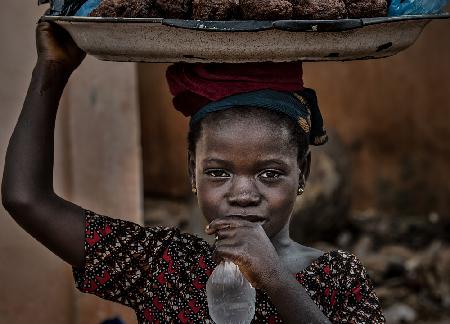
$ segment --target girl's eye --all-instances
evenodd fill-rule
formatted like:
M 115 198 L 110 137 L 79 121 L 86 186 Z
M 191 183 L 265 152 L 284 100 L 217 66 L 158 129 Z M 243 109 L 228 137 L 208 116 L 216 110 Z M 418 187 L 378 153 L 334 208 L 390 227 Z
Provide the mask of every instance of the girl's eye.
M 261 177 L 265 179 L 278 179 L 281 175 L 281 173 L 273 170 L 267 170 L 269 171 L 264 171 L 264 172 L 260 174 L 260 178 Z
M 210 171 L 206 171 L 205 173 L 210 176 L 216 178 L 224 178 L 229 177 L 229 174 L 223 170 L 208 170 Z

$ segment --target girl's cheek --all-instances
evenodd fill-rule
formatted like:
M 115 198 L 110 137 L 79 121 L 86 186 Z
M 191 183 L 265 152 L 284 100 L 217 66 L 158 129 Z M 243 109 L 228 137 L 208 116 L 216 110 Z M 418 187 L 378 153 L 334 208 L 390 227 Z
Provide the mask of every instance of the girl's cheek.
M 219 207 L 214 196 L 209 192 L 201 192 L 203 193 L 199 193 L 198 199 L 200 208 L 203 215 L 209 223 L 211 222 L 218 217 L 217 213 L 219 209 L 218 207 Z
M 271 213 L 275 215 L 280 215 L 277 217 L 280 217 L 279 221 L 281 222 L 288 221 L 293 210 L 297 196 L 296 195 L 291 197 L 288 193 L 284 193 L 283 194 L 274 196 L 270 203 Z

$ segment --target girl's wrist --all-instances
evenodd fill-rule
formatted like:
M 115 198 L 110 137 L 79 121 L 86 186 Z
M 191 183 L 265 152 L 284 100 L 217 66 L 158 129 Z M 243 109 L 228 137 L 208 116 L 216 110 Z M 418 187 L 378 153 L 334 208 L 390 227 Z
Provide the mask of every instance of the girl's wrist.
M 263 283 L 261 283 L 262 288 L 268 293 L 272 292 L 276 292 L 283 289 L 285 287 L 292 284 L 292 281 L 296 279 L 282 266 L 278 266 L 268 273 L 269 274 L 265 277 L 269 278 Z
M 47 74 L 50 74 L 55 77 L 63 77 L 68 79 L 74 70 L 69 68 L 64 64 L 62 62 L 49 60 L 38 58 L 38 59 L 35 66 L 35 71 L 39 73 L 39 72 L 43 72 Z
M 37 83 L 40 89 L 41 94 L 52 88 L 58 91 L 62 92 L 67 83 L 70 76 L 73 71 L 65 67 L 62 63 L 54 61 L 42 60 L 38 60 L 33 71 L 32 77 Z

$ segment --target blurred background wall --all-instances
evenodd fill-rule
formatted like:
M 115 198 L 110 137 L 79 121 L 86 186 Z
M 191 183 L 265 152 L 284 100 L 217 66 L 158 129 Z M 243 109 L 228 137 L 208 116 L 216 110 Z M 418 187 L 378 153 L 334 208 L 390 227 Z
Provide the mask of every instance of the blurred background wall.
M 113 217 L 131 220 L 139 223 L 143 223 L 142 174 L 138 97 L 136 71 L 134 64 L 117 64 L 104 62 L 88 57 L 80 68 L 72 77 L 61 101 L 57 119 L 55 138 L 55 160 L 54 185 L 57 194 L 85 208 Z M 4 209 L 0 207 L 0 323 L 56 323 L 66 324 L 97 323 L 118 313 L 128 324 L 136 320 L 133 311 L 120 305 L 82 294 L 75 290 L 70 267 L 21 230 Z M 1 3 L 0 20 L 1 27 L 0 82 L 0 166 L 2 170 L 7 146 L 21 109 L 36 58 L 34 35 L 35 24 L 46 8 L 36 6 L 36 2 L 8 1 Z
M 351 150 L 352 162 L 354 208 L 367 208 L 375 205 L 380 208 L 414 214 L 421 214 L 434 211 L 445 217 L 449 218 L 449 206 L 450 182 L 447 173 L 450 160 L 450 128 L 448 124 L 450 79 L 450 24 L 446 21 L 431 23 L 413 47 L 401 54 L 387 59 L 341 63 L 331 63 L 307 64 L 305 70 L 305 84 L 317 89 L 326 124 L 336 129 L 338 133 Z
M 42 323 L 48 322 L 52 319 L 60 323 L 68 323 L 67 319 L 73 316 L 74 295 L 66 265 L 32 239 L 14 223 L 5 210 L 0 208 L 0 295 L 0 323 L 29 323 L 34 321 Z M 38 9 L 34 3 L 26 3 L 15 1 L 2 2 L 0 25 L 1 34 L 0 85 L 0 150 L 1 154 L 0 165 L 3 170 L 5 151 L 16 121 L 18 117 L 31 74 L 35 59 L 34 40 L 34 25 L 42 9 Z M 55 185 L 63 196 L 69 192 L 68 178 L 63 167 L 66 142 L 67 138 L 59 131 L 56 141 L 57 151 L 55 159 Z M 59 116 L 59 128 L 68 121 L 63 116 Z
M 449 208 L 450 184 L 448 169 L 450 162 L 449 90 L 450 86 L 450 21 L 437 21 L 430 24 L 413 47 L 395 57 L 369 61 L 304 64 L 305 85 L 316 89 L 326 125 L 332 135 L 330 145 L 314 151 L 315 167 L 304 201 L 299 203 L 292 234 L 297 240 L 323 248 L 346 248 L 360 256 L 373 276 L 391 323 L 397 322 L 400 314 L 409 322 L 445 323 L 445 307 L 450 305 L 448 270 L 450 259 L 448 243 L 441 233 L 448 233 L 450 218 Z M 88 57 L 72 78 L 64 94 L 58 116 L 55 140 L 55 189 L 58 194 L 85 208 L 107 215 L 150 225 L 161 224 L 180 227 L 185 230 L 200 234 L 204 224 L 192 198 L 185 165 L 187 120 L 173 110 L 164 75 L 166 64 L 107 63 Z M 96 323 L 118 314 L 129 323 L 136 323 L 132 312 L 120 306 L 78 293 L 73 286 L 70 268 L 20 229 L 4 210 L 0 210 L 0 323 Z M 28 3 L 7 0 L 2 3 L 1 19 L 0 90 L 0 167 L 2 171 L 8 141 L 18 117 L 35 61 L 34 26 L 44 9 Z M 318 213 L 323 216 L 317 224 L 311 221 Z M 305 227 L 316 234 L 309 236 L 303 231 Z M 417 276 L 420 281 L 411 283 L 410 276 Z

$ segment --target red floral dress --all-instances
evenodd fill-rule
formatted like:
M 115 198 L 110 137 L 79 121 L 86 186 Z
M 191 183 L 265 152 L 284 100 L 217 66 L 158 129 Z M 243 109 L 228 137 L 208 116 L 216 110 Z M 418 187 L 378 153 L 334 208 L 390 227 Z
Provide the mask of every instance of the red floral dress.
M 134 223 L 100 215 L 85 209 L 86 222 L 85 253 L 85 266 L 80 268 L 72 268 L 77 287 L 81 292 L 94 294 L 102 298 L 123 304 L 135 310 L 139 323 L 213 323 L 208 313 L 205 285 L 216 264 L 212 259 L 212 250 L 207 242 L 193 235 L 181 233 L 177 228 L 153 227 L 142 227 Z M 385 323 L 379 302 L 366 271 L 357 258 L 352 254 L 339 250 L 325 253 L 305 269 L 296 275 L 297 280 L 305 289 L 324 314 L 334 323 Z M 257 289 L 255 317 L 251 323 L 283 323 L 281 318 L 265 292 Z

